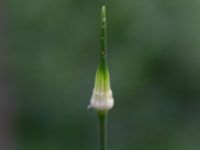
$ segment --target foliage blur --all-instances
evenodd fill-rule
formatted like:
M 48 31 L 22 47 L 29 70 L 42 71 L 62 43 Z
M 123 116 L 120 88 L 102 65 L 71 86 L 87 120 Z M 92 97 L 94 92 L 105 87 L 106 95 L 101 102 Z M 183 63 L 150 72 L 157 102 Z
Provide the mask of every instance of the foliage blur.
M 106 2 L 108 15 L 108 59 L 115 102 L 115 106 L 109 113 L 108 141 L 110 150 L 200 150 L 200 144 L 200 41 L 200 0 L 110 0 Z M 99 13 L 103 2 L 91 0 L 7 0 L 5 4 L 7 19 L 7 60 L 12 72 L 11 81 L 15 103 L 14 124 L 14 140 L 17 148 L 21 150 L 99 150 L 98 127 L 98 122 L 95 112 L 87 109 L 92 91 L 95 73 L 98 61 L 99 53 Z

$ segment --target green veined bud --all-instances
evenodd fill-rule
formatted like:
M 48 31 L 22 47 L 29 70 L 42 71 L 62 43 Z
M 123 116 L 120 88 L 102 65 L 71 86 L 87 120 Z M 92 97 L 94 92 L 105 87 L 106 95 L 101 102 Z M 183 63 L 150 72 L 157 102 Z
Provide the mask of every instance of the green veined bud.
M 100 54 L 100 60 L 98 68 L 96 74 L 95 80 L 95 84 L 90 102 L 89 108 L 90 106 L 98 111 L 106 112 L 113 107 L 114 103 L 114 101 L 111 88 L 110 85 L 110 77 L 108 68 L 106 60 L 106 19 L 106 10 L 105 6 L 103 6 L 101 12 L 101 20 L 100 39 L 100 43 L 101 47 Z

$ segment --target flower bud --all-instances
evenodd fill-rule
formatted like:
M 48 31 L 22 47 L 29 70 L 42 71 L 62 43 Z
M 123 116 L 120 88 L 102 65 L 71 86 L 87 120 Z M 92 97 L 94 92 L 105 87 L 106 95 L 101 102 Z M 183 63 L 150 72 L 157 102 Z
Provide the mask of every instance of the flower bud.
M 90 107 L 91 107 L 99 111 L 107 111 L 113 107 L 114 103 L 114 101 L 111 88 L 110 89 L 110 84 L 109 73 L 107 69 L 105 70 L 100 67 L 101 68 L 98 68 L 96 75 L 95 83 L 95 87 L 94 87 L 90 103 Z
M 111 88 L 110 85 L 110 77 L 108 67 L 106 60 L 106 19 L 106 10 L 105 6 L 103 6 L 101 12 L 101 20 L 100 39 L 100 44 L 101 48 L 100 53 L 100 60 L 98 68 L 96 74 L 95 80 L 95 84 L 90 102 L 89 108 L 90 107 L 91 107 L 97 110 L 97 111 L 106 112 L 113 107 L 114 103 L 114 101 Z

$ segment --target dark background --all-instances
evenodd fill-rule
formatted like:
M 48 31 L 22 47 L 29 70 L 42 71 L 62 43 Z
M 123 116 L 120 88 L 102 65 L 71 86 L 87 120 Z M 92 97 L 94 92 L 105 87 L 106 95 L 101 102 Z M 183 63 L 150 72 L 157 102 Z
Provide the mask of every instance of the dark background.
M 103 1 L 89 0 L 9 0 L 0 2 L 1 42 L 0 48 L 1 72 L 0 80 L 1 84 L 1 104 L 0 131 L 0 145 L 2 150 L 7 150 L 6 145 L 12 147 L 9 149 L 30 150 L 99 150 L 98 131 L 98 122 L 95 112 L 87 109 L 92 91 L 95 73 L 98 61 L 99 47 L 99 15 Z M 108 141 L 110 150 L 200 150 L 200 144 L 200 42 L 200 0 L 110 0 L 106 2 L 108 15 L 108 59 L 115 102 L 115 107 L 109 112 Z

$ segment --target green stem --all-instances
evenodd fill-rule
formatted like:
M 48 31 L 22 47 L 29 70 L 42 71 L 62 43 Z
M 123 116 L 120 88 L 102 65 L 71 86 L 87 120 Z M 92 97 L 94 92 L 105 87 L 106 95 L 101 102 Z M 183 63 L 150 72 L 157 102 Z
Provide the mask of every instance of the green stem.
M 106 58 L 107 42 L 107 25 L 106 21 L 107 23 L 106 16 L 106 7 L 104 6 L 103 5 L 101 11 L 100 30 L 100 61 L 101 67 L 105 69 L 106 67 Z
M 99 120 L 100 134 L 100 150 L 107 150 L 107 113 L 99 113 Z

